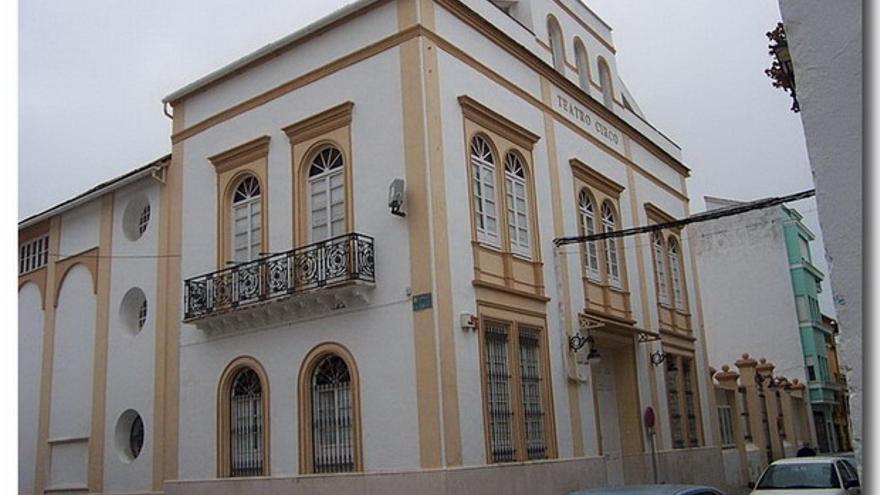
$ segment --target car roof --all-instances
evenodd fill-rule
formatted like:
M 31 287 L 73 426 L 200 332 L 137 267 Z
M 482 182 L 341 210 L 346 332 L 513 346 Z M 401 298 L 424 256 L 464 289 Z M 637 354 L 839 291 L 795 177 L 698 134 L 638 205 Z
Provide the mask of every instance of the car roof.
M 712 490 L 717 491 L 717 489 L 702 485 L 684 485 L 659 484 L 655 485 L 636 485 L 604 487 L 571 492 L 567 495 L 583 495 L 606 494 L 629 495 L 675 495 L 684 492 L 697 489 L 702 490 Z
M 839 461 L 843 459 L 841 457 L 823 456 L 815 456 L 811 457 L 800 457 L 781 459 L 773 462 L 772 465 L 791 464 L 818 463 L 829 463 Z

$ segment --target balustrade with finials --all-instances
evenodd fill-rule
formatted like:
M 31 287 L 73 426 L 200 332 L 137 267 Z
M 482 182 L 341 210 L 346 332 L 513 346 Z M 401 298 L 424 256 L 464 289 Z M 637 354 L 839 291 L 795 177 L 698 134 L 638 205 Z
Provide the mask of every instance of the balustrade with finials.
M 360 281 L 371 284 L 375 283 L 374 238 L 362 234 L 350 233 L 281 253 L 274 254 L 228 268 L 188 279 L 184 282 L 185 294 L 185 322 L 217 315 L 233 310 L 287 297 L 293 294 Z

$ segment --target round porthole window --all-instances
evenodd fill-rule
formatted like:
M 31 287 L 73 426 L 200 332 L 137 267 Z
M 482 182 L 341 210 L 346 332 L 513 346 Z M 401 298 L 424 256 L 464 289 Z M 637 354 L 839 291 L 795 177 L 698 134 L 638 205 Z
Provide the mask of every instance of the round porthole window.
M 121 460 L 126 463 L 130 463 L 139 457 L 143 449 L 145 438 L 145 434 L 144 423 L 140 415 L 133 409 L 124 411 L 117 421 L 114 437 L 114 446 Z
M 150 202 L 145 196 L 141 194 L 130 200 L 123 214 L 123 230 L 127 239 L 131 241 L 136 241 L 146 232 L 150 224 L 152 214 Z
M 141 289 L 136 287 L 131 289 L 124 295 L 120 309 L 120 318 L 123 328 L 131 335 L 137 335 L 144 327 L 148 321 L 149 311 L 149 306 L 144 293 Z

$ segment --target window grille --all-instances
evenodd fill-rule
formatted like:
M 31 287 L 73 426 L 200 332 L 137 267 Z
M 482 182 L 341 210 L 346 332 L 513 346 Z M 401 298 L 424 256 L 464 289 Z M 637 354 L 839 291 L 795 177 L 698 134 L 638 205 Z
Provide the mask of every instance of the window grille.
M 139 455 L 141 453 L 144 441 L 144 425 L 141 417 L 138 414 L 133 421 L 129 434 L 129 448 L 132 459 L 136 459 Z
M 525 256 L 530 256 L 530 234 L 528 214 L 528 202 L 524 161 L 517 153 L 509 152 L 505 158 L 505 179 L 508 215 L 508 227 L 511 249 L 515 253 Z
M 609 238 L 605 240 L 605 258 L 608 275 L 608 281 L 610 285 L 619 288 L 621 287 L 621 281 L 617 245 L 618 239 L 614 238 Z M 606 201 L 602 206 L 602 220 L 604 232 L 610 232 L 616 230 L 616 216 L 612 207 Z
M 314 370 L 311 381 L 312 435 L 312 444 L 313 468 L 315 473 L 336 473 L 353 471 L 355 463 L 354 455 L 352 409 L 352 391 L 351 376 L 344 360 L 337 355 L 329 355 L 321 360 Z
M 785 439 L 786 437 L 785 421 L 780 392 L 776 390 L 775 394 L 778 414 L 777 417 L 777 423 L 779 434 L 782 439 Z
M 686 417 L 688 438 L 690 447 L 697 447 L 699 444 L 699 439 L 697 427 L 695 396 L 693 385 L 693 373 L 692 360 L 689 358 L 682 358 L 682 374 L 685 404 L 685 411 Z
M 253 176 L 247 176 L 238 185 L 233 195 L 232 208 L 233 229 L 232 238 L 235 262 L 246 262 L 258 258 L 261 251 L 261 191 L 259 181 Z
M 658 232 L 652 233 L 652 242 L 654 257 L 655 271 L 658 299 L 661 304 L 668 304 L 669 300 L 668 292 L 666 266 L 665 264 L 664 241 L 662 235 Z
M 148 304 L 145 298 L 143 302 L 142 302 L 138 312 L 138 330 L 142 330 L 146 322 L 148 313 Z
M 242 368 L 236 375 L 232 383 L 230 398 L 230 476 L 235 477 L 258 476 L 263 474 L 263 433 L 264 425 L 261 382 L 256 372 L 250 368 Z
M 142 210 L 138 218 L 138 231 L 140 235 L 143 235 L 147 228 L 149 224 L 151 213 L 151 208 L 148 203 Z
M 679 245 L 675 238 L 670 238 L 668 245 L 670 272 L 672 283 L 672 290 L 675 307 L 680 309 L 684 309 L 684 299 L 681 274 L 681 269 L 679 253 Z
M 585 235 L 594 235 L 596 232 L 596 220 L 594 204 L 592 197 L 586 189 L 581 189 L 578 199 L 582 233 Z M 599 267 L 598 246 L 596 241 L 590 241 L 586 243 L 584 260 L 587 270 L 587 277 L 597 282 L 601 278 Z
M 678 381 L 679 368 L 675 363 L 679 360 L 673 356 L 667 356 L 666 377 L 667 397 L 668 407 L 670 415 L 670 425 L 673 448 L 684 448 L 684 434 L 682 428 L 682 419 L 680 409 Z
M 539 337 L 538 330 L 520 328 L 519 336 L 522 397 L 526 438 L 526 453 L 529 460 L 546 458 L 546 448 L 544 430 L 544 413 L 542 405 L 542 384 L 539 351 Z
M 345 206 L 344 161 L 342 153 L 336 147 L 328 146 L 317 153 L 312 160 L 309 167 L 310 207 L 310 228 L 311 242 L 317 242 L 340 235 L 345 233 Z
M 41 268 L 47 264 L 48 260 L 48 254 L 49 238 L 47 234 L 25 242 L 20 245 L 19 268 L 19 276 Z
M 726 448 L 735 446 L 735 440 L 733 430 L 732 409 L 731 405 L 718 405 L 718 414 L 720 426 L 722 446 Z
M 491 462 L 507 462 L 515 460 L 515 450 L 513 436 L 512 413 L 510 394 L 510 385 L 511 377 L 509 368 L 508 349 L 509 327 L 504 324 L 486 321 L 485 341 L 487 384 L 491 458 Z
M 471 157 L 472 179 L 474 199 L 474 214 L 478 240 L 498 246 L 498 225 L 496 208 L 497 202 L 495 184 L 495 156 L 487 140 L 480 136 L 475 136 L 471 143 Z

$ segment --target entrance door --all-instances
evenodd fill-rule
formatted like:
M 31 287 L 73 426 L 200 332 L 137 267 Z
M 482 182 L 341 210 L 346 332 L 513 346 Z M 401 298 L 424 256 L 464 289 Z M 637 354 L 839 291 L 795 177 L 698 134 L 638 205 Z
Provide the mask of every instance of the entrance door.
M 602 452 L 606 462 L 607 478 L 608 485 L 623 485 L 624 479 L 621 443 L 619 425 L 619 416 L 617 402 L 617 389 L 614 371 L 614 358 L 612 352 L 603 352 L 601 362 L 597 365 L 592 365 L 593 382 L 599 413 Z
M 824 412 L 814 410 L 814 419 L 817 436 L 819 452 L 828 453 L 830 450 L 829 436 L 827 426 L 827 421 Z

